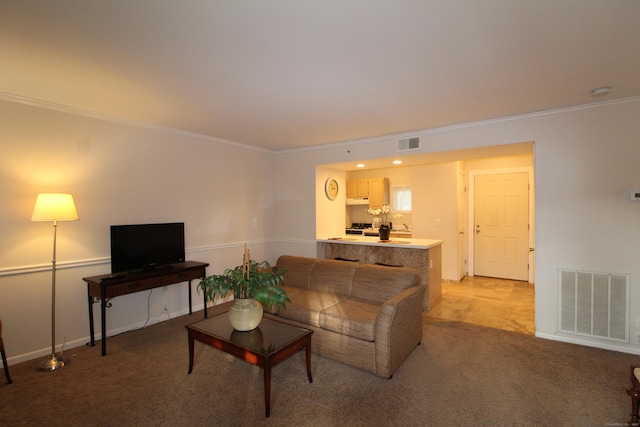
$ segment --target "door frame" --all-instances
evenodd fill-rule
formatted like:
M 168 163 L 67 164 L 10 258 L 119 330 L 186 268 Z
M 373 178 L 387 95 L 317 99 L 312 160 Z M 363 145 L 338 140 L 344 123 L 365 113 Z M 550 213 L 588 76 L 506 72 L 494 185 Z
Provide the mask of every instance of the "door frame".
M 468 216 L 468 223 L 467 230 L 475 230 L 474 224 L 475 214 L 475 177 L 479 175 L 519 173 L 524 172 L 528 174 L 529 188 L 528 196 L 529 202 L 529 222 L 530 226 L 528 236 L 529 242 L 528 265 L 529 263 L 528 276 L 528 283 L 535 283 L 535 198 L 534 167 L 514 167 L 515 168 L 469 170 L 469 185 Z M 474 276 L 475 267 L 474 263 L 475 247 L 475 234 L 469 231 L 467 239 L 468 257 L 467 267 L 469 276 Z
M 456 193 L 457 217 L 457 227 L 456 231 L 458 240 L 456 241 L 457 249 L 457 280 L 458 284 L 468 274 L 468 255 L 467 226 L 468 220 L 467 216 L 469 211 L 468 206 L 469 197 L 468 196 L 468 189 L 467 174 L 465 170 L 459 167 L 457 171 Z

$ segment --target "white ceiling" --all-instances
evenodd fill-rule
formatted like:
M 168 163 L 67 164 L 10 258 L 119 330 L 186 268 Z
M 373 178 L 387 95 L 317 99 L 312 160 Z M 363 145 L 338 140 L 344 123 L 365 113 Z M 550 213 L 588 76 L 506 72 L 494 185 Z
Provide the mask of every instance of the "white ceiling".
M 0 96 L 83 110 L 275 150 L 281 150 L 430 129 L 457 124 L 640 95 L 640 0 L 308 0 L 183 0 L 177 1 L 142 0 L 3 0 L 0 4 Z M 593 99 L 589 91 L 600 86 L 612 86 L 611 95 Z

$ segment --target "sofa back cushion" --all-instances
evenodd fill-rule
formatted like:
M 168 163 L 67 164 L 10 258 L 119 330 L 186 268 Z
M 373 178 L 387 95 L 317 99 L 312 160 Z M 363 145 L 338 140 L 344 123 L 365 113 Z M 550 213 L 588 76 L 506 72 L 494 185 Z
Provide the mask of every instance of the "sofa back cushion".
M 360 265 L 354 276 L 351 293 L 352 297 L 382 304 L 393 296 L 410 287 L 419 285 L 421 280 L 418 271 L 408 268 L 403 268 L 379 266 L 370 264 Z
M 319 260 L 314 266 L 311 275 L 309 288 L 317 291 L 334 293 L 344 295 L 349 295 L 351 291 L 351 286 L 355 271 L 359 268 L 359 264 L 351 262 L 332 260 Z
M 308 289 L 312 269 L 318 260 L 314 258 L 310 258 L 294 256 L 285 255 L 280 256 L 276 264 L 276 268 L 286 270 L 286 276 L 283 284 L 286 286 L 298 287 Z

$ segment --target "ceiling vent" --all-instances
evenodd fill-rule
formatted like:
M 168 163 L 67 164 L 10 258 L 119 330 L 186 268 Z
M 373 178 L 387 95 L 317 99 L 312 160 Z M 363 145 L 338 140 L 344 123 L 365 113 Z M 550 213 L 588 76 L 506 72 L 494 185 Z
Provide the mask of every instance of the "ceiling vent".
M 397 151 L 419 150 L 421 148 L 420 145 L 420 138 L 418 137 L 413 137 L 409 138 L 397 139 Z

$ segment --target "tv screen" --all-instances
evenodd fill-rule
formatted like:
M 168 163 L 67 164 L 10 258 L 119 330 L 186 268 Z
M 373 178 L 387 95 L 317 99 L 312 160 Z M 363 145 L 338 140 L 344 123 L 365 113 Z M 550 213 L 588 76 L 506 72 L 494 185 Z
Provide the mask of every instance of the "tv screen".
M 161 224 L 111 225 L 111 255 L 112 273 L 127 272 L 158 268 L 166 265 L 185 261 L 184 223 L 165 223 Z

